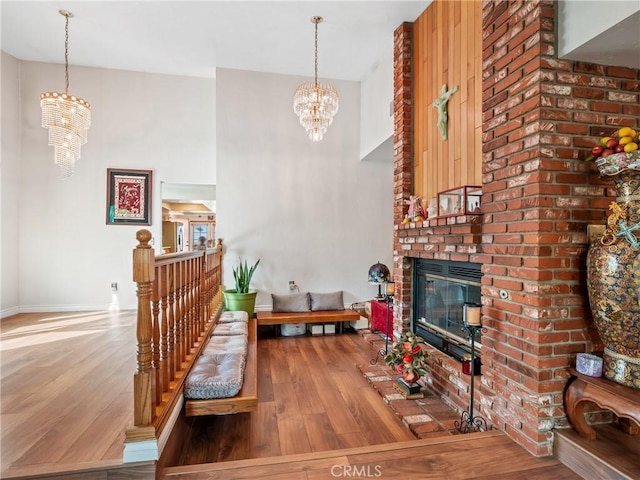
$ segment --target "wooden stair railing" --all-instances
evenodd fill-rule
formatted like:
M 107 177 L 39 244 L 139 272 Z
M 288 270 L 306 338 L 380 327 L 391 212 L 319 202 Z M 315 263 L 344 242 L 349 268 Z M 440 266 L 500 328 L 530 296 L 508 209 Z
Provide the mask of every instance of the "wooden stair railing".
M 137 369 L 134 375 L 134 426 L 127 430 L 125 443 L 158 440 L 176 406 L 182 399 L 182 388 L 186 375 L 195 359 L 199 354 L 222 309 L 222 244 L 220 239 L 214 249 L 156 256 L 149 242 L 153 235 L 147 230 L 139 230 L 135 236 L 139 243 L 133 252 L 133 279 L 137 284 Z

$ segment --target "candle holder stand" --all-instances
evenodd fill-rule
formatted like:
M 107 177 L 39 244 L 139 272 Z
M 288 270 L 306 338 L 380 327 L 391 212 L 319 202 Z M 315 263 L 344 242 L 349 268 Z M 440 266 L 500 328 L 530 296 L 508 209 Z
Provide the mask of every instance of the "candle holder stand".
M 384 358 L 388 352 L 389 335 L 390 325 L 390 306 L 394 296 L 386 293 L 385 297 L 386 309 L 386 321 L 385 344 L 384 348 L 379 349 L 376 354 L 375 358 L 370 361 L 370 365 L 375 365 L 380 357 Z
M 487 421 L 482 416 L 474 415 L 474 390 L 475 368 L 475 337 L 481 332 L 486 332 L 486 328 L 483 328 L 482 324 L 469 324 L 465 322 L 462 329 L 471 343 L 470 380 L 470 399 L 468 411 L 463 411 L 460 420 L 455 422 L 455 426 L 458 431 L 462 433 L 479 432 L 488 430 Z

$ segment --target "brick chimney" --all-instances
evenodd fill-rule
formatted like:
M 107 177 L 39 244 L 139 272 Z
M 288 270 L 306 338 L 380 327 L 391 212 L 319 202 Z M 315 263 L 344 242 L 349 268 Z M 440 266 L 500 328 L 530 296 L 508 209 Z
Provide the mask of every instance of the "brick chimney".
M 603 349 L 592 322 L 587 300 L 585 258 L 588 245 L 586 230 L 588 223 L 603 223 L 614 190 L 598 179 L 594 165 L 583 160 L 596 137 L 611 133 L 619 126 L 640 127 L 640 70 L 583 63 L 556 59 L 555 2 L 545 0 L 519 1 L 486 0 L 483 4 L 483 95 L 481 105 L 483 116 L 483 181 L 482 216 L 454 217 L 403 224 L 404 200 L 412 193 L 412 50 L 414 42 L 412 24 L 402 24 L 395 32 L 394 73 L 395 132 L 394 137 L 394 279 L 396 283 L 396 331 L 407 330 L 411 324 L 411 267 L 413 257 L 482 263 L 483 323 L 487 330 L 482 339 L 483 374 L 476 383 L 476 407 L 482 416 L 535 455 L 552 455 L 552 428 L 567 426 L 562 395 L 575 354 Z M 432 386 L 453 406 L 462 409 L 468 408 L 468 376 L 460 375 L 460 363 L 435 350 L 430 360 Z

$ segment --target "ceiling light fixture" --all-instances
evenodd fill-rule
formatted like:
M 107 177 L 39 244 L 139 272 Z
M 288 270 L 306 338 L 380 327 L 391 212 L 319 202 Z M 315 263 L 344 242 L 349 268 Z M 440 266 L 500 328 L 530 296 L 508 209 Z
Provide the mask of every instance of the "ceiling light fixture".
M 311 140 L 316 142 L 322 140 L 324 134 L 331 123 L 339 107 L 337 90 L 334 87 L 326 83 L 318 83 L 318 24 L 322 22 L 323 18 L 319 16 L 313 16 L 310 21 L 315 25 L 315 74 L 313 83 L 308 82 L 301 85 L 297 88 L 294 94 L 294 111 L 299 117 L 300 123 L 305 129 Z
M 81 146 L 87 142 L 87 131 L 91 124 L 90 105 L 82 99 L 68 94 L 69 81 L 68 64 L 68 34 L 69 18 L 73 17 L 72 13 L 65 10 L 59 10 L 59 13 L 65 17 L 65 90 L 63 94 L 56 92 L 46 92 L 41 94 L 42 122 L 42 127 L 49 129 L 48 136 L 48 144 L 55 147 L 55 164 L 62 168 L 61 174 L 63 178 L 70 177 L 73 173 L 75 163 L 80 157 Z

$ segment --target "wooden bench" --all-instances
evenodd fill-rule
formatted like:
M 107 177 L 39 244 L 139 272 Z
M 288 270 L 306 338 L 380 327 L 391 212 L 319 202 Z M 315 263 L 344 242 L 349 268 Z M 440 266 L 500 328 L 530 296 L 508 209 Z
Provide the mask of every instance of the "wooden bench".
M 265 325 L 280 326 L 284 324 L 299 323 L 338 323 L 338 333 L 340 333 L 343 321 L 360 320 L 360 315 L 357 311 L 349 309 L 344 310 L 309 311 L 301 312 L 283 312 L 261 311 L 257 312 L 257 321 L 258 325 Z
M 236 396 L 228 398 L 204 399 L 187 399 L 185 403 L 185 416 L 222 415 L 256 411 L 258 400 L 257 394 L 258 390 L 257 361 L 257 324 L 256 319 L 249 319 L 248 328 L 248 342 L 246 362 L 243 378 L 242 388 Z

